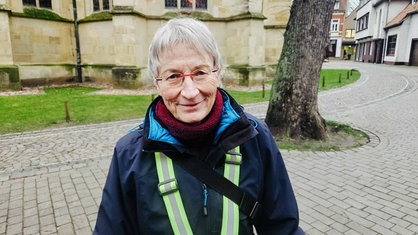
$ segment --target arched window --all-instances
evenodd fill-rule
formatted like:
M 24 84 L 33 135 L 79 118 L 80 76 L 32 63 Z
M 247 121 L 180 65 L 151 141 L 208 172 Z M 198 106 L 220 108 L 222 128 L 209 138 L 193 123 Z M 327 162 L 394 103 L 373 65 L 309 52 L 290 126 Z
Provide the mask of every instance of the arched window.
M 168 8 L 172 8 L 190 10 L 206 10 L 207 8 L 207 0 L 165 0 L 165 7 Z

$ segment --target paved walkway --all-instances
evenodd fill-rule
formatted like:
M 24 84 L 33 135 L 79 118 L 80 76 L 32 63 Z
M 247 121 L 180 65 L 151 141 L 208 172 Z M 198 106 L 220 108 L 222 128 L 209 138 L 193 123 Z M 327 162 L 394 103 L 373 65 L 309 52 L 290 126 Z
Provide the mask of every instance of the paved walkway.
M 335 152 L 311 152 L 283 151 L 283 153 L 300 208 L 301 227 L 309 234 L 418 234 L 418 68 L 414 67 L 379 65 L 340 61 L 332 61 L 323 65 L 327 68 L 356 68 L 362 72 L 362 78 L 356 83 L 343 88 L 320 93 L 319 98 L 320 111 L 326 119 L 347 123 L 368 132 L 372 141 L 367 145 L 357 149 Z M 135 124 L 138 120 L 125 121 L 0 136 L 0 234 L 90 234 L 95 222 L 97 210 L 115 142 Z M 246 110 L 262 118 L 265 114 L 267 103 L 246 106 Z

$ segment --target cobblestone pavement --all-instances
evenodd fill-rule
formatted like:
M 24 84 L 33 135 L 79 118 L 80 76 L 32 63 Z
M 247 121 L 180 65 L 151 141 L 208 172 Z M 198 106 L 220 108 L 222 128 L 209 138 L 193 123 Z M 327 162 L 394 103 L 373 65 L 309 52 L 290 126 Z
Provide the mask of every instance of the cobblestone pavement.
M 418 84 L 418 67 L 413 67 L 367 64 L 342 61 L 332 61 L 324 64 L 324 68 L 354 68 L 361 71 L 363 77 L 357 82 L 346 87 L 319 93 L 319 103 L 321 114 L 327 119 L 350 124 L 368 133 L 372 141 L 367 145 L 356 149 L 334 152 L 314 152 L 282 151 L 300 208 L 301 227 L 309 234 L 418 234 Z M 114 144 L 126 131 L 135 125 L 139 120 L 125 121 L 47 130 L 16 134 L 0 135 L 0 234 L 90 234 L 95 222 L 98 207 Z M 260 117 L 265 115 L 267 103 L 246 105 L 246 110 Z

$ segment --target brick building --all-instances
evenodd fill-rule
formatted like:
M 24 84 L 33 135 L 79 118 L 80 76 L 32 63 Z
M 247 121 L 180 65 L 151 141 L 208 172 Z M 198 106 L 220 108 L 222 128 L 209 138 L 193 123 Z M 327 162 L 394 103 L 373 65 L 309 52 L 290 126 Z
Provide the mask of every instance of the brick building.
M 336 0 L 334 6 L 334 10 L 332 16 L 330 28 L 330 48 L 329 52 L 327 56 L 330 57 L 342 58 L 343 56 L 342 50 L 343 28 L 345 18 L 345 14 L 347 6 L 347 0 Z

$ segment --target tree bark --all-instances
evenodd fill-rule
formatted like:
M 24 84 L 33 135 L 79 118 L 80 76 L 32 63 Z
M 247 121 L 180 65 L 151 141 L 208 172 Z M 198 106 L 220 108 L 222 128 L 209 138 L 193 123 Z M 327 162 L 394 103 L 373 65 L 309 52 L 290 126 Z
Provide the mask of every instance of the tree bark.
M 320 139 L 322 140 L 326 138 L 326 123 L 319 113 L 318 108 L 318 86 L 320 73 L 326 50 L 329 45 L 329 35 L 331 19 L 335 0 L 294 0 L 291 9 L 289 21 L 284 36 L 284 43 L 282 51 L 277 67 L 273 83 L 269 105 L 266 117 L 266 122 L 275 136 L 281 137 L 286 135 L 294 139 Z

